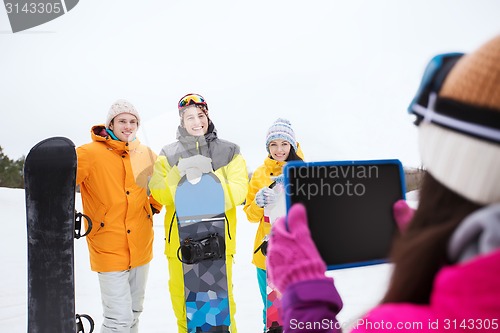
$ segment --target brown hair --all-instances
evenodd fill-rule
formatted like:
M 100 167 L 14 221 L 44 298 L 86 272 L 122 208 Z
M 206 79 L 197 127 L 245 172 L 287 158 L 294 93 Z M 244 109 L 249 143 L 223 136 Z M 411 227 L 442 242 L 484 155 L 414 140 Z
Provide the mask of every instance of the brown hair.
M 181 127 L 184 127 L 184 112 L 188 107 L 193 106 L 199 109 L 204 113 L 207 118 L 209 125 L 211 122 L 211 121 L 208 115 L 208 109 L 205 105 L 195 104 L 191 104 L 179 110 L 180 122 Z
M 435 275 L 442 266 L 450 263 L 447 257 L 447 247 L 449 239 L 456 228 L 464 218 L 480 206 L 468 200 L 447 188 L 427 172 L 424 178 L 420 193 L 419 206 L 407 229 L 394 243 L 391 253 L 391 260 L 394 264 L 394 271 L 387 291 L 382 303 L 407 302 L 428 305 Z

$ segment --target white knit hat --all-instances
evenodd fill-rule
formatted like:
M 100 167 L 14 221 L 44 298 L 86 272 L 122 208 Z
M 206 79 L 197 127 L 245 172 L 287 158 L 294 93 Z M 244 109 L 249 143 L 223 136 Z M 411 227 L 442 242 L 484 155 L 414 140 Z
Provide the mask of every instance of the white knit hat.
M 139 125 L 140 123 L 140 118 L 139 114 L 136 109 L 131 103 L 126 100 L 122 99 L 119 99 L 111 105 L 109 112 L 108 112 L 105 124 L 108 129 L 112 120 L 118 115 L 124 113 L 128 113 L 134 115 L 137 119 Z
M 469 200 L 482 205 L 500 202 L 500 34 L 473 53 L 461 57 L 452 68 L 444 80 L 434 105 L 423 110 L 419 130 L 419 142 L 422 161 L 429 173 L 445 186 Z
M 294 130 L 292 129 L 290 121 L 282 118 L 278 118 L 268 130 L 266 138 L 266 148 L 269 154 L 269 145 L 271 141 L 279 139 L 284 140 L 290 143 L 296 153 L 297 151 L 297 145 Z

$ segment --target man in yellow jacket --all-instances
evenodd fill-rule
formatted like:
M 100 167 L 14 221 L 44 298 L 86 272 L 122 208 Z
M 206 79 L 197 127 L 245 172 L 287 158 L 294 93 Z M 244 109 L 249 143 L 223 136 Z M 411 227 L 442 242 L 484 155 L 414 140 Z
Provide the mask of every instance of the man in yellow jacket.
M 77 148 L 78 165 L 77 172 L 77 182 L 80 186 L 84 213 L 92 219 L 93 227 L 87 238 L 91 266 L 91 270 L 98 272 L 104 316 L 101 333 L 115 332 L 132 333 L 138 332 L 138 320 L 142 311 L 149 264 L 152 259 L 153 231 L 153 212 L 158 212 L 162 206 L 148 196 L 147 184 L 152 172 L 156 155 L 146 146 L 142 145 L 135 136 L 140 122 L 139 114 L 132 104 L 124 100 L 118 100 L 110 108 L 105 125 L 96 125 L 91 130 L 92 142 Z
M 181 178 L 181 173 L 186 173 L 186 169 L 195 169 L 201 172 L 213 172 L 219 179 L 223 187 L 225 200 L 225 210 L 227 221 L 225 238 L 226 246 L 226 269 L 228 285 L 228 292 L 231 320 L 231 333 L 236 332 L 236 325 L 234 320 L 235 306 L 232 289 L 232 263 L 236 248 L 236 206 L 241 204 L 244 200 L 248 189 L 248 175 L 245 161 L 239 151 L 239 147 L 235 144 L 218 138 L 214 124 L 208 116 L 208 107 L 203 97 L 196 94 L 189 94 L 180 99 L 178 106 L 181 124 L 178 128 L 177 141 L 164 147 L 161 152 L 155 164 L 154 173 L 149 185 L 152 195 L 157 201 L 166 206 L 165 225 L 166 245 L 164 250 L 168 260 L 170 277 L 169 286 L 172 303 L 178 324 L 178 332 L 187 333 L 187 326 L 184 287 L 184 279 L 182 265 L 177 256 L 177 252 L 180 246 L 177 222 L 175 214 L 176 209 L 174 199 L 177 186 Z

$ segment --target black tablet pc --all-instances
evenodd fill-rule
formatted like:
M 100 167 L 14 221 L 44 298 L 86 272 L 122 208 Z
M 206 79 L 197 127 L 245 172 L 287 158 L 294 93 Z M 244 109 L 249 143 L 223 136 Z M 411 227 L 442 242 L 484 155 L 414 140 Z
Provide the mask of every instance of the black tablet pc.
M 345 161 L 311 162 L 294 161 L 287 163 L 284 169 L 287 212 L 294 203 L 301 203 L 305 205 L 312 237 L 329 270 L 377 264 L 386 262 L 395 234 L 399 231 L 393 217 L 392 206 L 397 200 L 405 198 L 404 172 L 400 160 L 369 160 L 367 161 Z

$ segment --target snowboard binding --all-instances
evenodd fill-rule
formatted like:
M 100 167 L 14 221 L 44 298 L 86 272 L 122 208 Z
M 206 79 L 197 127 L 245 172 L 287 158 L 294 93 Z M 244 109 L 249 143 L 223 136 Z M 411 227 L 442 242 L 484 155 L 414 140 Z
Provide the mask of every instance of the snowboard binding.
M 95 324 L 93 318 L 88 315 L 84 314 L 78 315 L 80 314 L 76 314 L 76 333 L 85 333 L 85 329 L 82 320 L 82 318 L 85 318 L 89 323 L 90 327 L 88 333 L 90 333 L 94 332 L 94 326 Z
M 84 237 L 88 235 L 92 229 L 92 222 L 90 218 L 90 217 L 79 212 L 75 212 L 75 231 L 74 238 L 77 239 Z M 82 217 L 86 219 L 88 224 L 88 227 L 84 234 L 81 234 L 82 218 Z
M 178 259 L 183 263 L 188 264 L 194 264 L 206 260 L 217 260 L 223 258 L 225 251 L 225 239 L 217 233 L 214 233 L 200 239 L 186 238 L 182 243 L 177 252 Z
M 266 332 L 267 333 L 282 333 L 283 331 L 283 327 L 276 322 L 273 322 L 271 328 L 270 326 Z
M 255 249 L 254 254 L 255 254 L 260 250 L 264 256 L 267 256 L 267 251 L 268 245 L 269 235 L 266 235 L 263 240 L 261 244 Z

